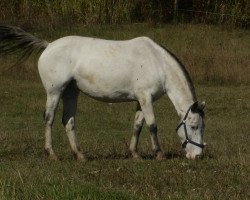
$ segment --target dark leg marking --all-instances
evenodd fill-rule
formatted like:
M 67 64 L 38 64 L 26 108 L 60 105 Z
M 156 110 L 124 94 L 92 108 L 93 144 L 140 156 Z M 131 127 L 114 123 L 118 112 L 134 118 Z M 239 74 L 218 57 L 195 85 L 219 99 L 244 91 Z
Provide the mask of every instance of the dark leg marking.
M 64 112 L 63 110 L 63 114 L 62 121 L 63 125 L 66 126 L 69 120 L 72 116 L 73 115 L 67 112 Z
M 74 80 L 72 80 L 66 87 L 66 88 L 63 93 L 62 97 L 63 101 L 63 113 L 62 122 L 65 127 L 71 117 L 75 117 L 75 115 L 77 107 L 77 100 L 79 92 L 79 90 L 76 85 L 76 81 Z
M 156 124 L 151 124 L 149 127 L 150 133 L 153 134 L 151 133 L 156 134 L 157 134 L 158 129 Z

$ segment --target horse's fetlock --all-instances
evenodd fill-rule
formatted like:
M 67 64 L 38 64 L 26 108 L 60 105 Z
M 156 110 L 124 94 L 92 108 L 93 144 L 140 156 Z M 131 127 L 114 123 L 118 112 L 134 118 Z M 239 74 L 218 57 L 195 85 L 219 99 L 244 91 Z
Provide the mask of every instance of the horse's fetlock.
M 143 158 L 137 153 L 139 152 L 131 152 L 132 158 L 135 160 L 141 160 Z
M 159 160 L 165 160 L 166 158 L 165 154 L 161 151 L 158 151 L 158 153 L 156 153 L 156 159 Z
M 162 152 L 160 148 L 158 147 L 156 147 L 152 149 L 154 155 L 157 155 L 155 156 L 162 154 Z

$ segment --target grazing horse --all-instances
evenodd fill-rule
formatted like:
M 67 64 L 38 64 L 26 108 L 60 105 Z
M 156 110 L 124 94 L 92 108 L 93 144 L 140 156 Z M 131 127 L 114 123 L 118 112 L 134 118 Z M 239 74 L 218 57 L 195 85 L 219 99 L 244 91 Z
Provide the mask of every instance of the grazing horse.
M 140 158 L 137 149 L 139 137 L 144 121 L 149 129 L 152 145 L 152 149 L 157 159 L 165 158 L 160 147 L 157 135 L 157 127 L 152 103 L 165 94 L 170 98 L 180 118 L 180 122 L 176 129 L 178 135 L 186 152 L 186 158 L 193 159 L 201 155 L 204 145 L 203 139 L 204 129 L 204 102 L 200 104 L 197 102 L 193 85 L 191 80 L 185 68 L 173 54 L 147 37 L 139 37 L 134 39 L 123 41 L 116 41 L 85 37 L 75 36 L 69 36 L 61 38 L 50 43 L 44 40 L 39 39 L 17 27 L 0 25 L 0 56 L 18 51 L 22 52 L 22 60 L 28 58 L 30 54 L 34 53 L 42 52 L 38 61 L 38 68 L 40 77 L 46 91 L 47 95 L 46 109 L 44 114 L 45 126 L 45 150 L 51 158 L 56 158 L 52 145 L 51 131 L 54 118 L 54 114 L 60 98 L 63 100 L 63 113 L 62 122 L 65 127 L 71 148 L 78 160 L 84 160 L 85 156 L 81 151 L 76 138 L 75 127 L 75 117 L 77 106 L 77 99 L 80 91 L 89 96 L 95 99 L 106 102 L 116 102 L 137 101 L 137 106 L 134 123 L 133 133 L 129 148 L 133 158 Z

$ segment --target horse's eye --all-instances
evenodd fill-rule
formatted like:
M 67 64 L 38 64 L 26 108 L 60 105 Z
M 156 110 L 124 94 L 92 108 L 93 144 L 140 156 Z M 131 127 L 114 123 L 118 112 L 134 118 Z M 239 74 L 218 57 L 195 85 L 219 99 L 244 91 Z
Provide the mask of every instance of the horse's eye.
M 197 130 L 198 128 L 198 126 L 191 126 L 192 131 L 193 130 Z

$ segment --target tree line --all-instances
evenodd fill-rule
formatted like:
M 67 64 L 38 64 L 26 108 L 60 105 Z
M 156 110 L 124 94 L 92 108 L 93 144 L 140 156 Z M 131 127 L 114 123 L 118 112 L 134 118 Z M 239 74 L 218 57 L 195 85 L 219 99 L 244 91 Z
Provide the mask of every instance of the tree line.
M 10 23 L 22 26 L 31 27 L 35 26 L 48 27 L 55 27 L 65 25 L 67 26 L 80 24 L 83 25 L 108 24 L 118 24 L 141 23 L 149 22 L 155 24 L 161 23 L 182 22 L 188 22 L 225 25 L 235 27 L 240 27 L 249 28 L 250 14 L 250 0 L 125 0 L 52 0 L 0 0 L 0 23 Z

